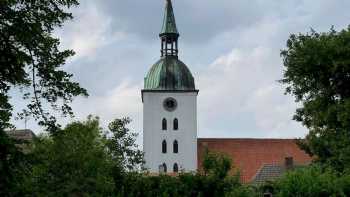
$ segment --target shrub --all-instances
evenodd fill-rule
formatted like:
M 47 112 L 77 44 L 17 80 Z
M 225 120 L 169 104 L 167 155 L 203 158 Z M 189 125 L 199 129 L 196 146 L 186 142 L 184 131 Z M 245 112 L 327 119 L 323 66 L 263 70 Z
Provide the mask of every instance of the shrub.
M 276 196 L 285 197 L 289 197 L 301 196 L 305 197 L 326 196 L 350 196 L 350 175 L 346 174 L 340 174 L 332 170 L 324 170 L 317 166 L 309 166 L 311 167 L 296 170 L 287 173 L 280 179 L 274 184 Z

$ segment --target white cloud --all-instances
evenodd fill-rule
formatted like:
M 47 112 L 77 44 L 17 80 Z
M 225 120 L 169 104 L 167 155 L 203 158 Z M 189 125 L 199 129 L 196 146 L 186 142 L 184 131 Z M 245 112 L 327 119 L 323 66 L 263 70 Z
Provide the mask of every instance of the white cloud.
M 141 95 L 140 91 L 142 86 L 139 84 L 132 84 L 128 79 L 124 79 L 118 86 L 102 95 L 90 95 L 88 99 L 82 98 L 77 99 L 73 104 L 73 108 L 75 112 L 76 119 L 80 120 L 84 120 L 87 116 L 91 114 L 100 117 L 101 123 L 103 128 L 107 128 L 108 125 L 113 119 L 118 118 L 129 117 L 133 120 L 129 126 L 132 132 L 140 133 L 137 139 L 137 143 L 142 146 L 142 106 Z
M 115 118 L 119 118 L 128 116 L 138 121 L 134 121 L 133 126 L 134 129 L 140 130 L 140 121 L 141 117 L 140 113 L 142 109 L 141 94 L 140 95 L 141 85 L 132 84 L 127 80 L 123 80 L 118 86 L 102 95 L 92 95 L 87 99 L 79 99 L 74 102 L 74 108 L 77 112 L 77 118 L 83 118 L 90 114 L 96 115 L 100 117 L 105 124 Z
M 303 137 L 305 133 L 305 128 L 302 128 L 300 124 L 291 119 L 293 115 L 297 106 L 291 97 L 283 95 L 283 91 L 280 85 L 276 84 L 271 84 L 271 85 L 264 87 L 257 88 L 252 94 L 250 98 L 247 101 L 246 106 L 247 113 L 252 113 L 256 124 L 259 129 L 265 132 L 265 136 L 270 137 Z
M 302 137 L 305 133 L 305 129 L 291 119 L 296 107 L 292 98 L 284 95 L 281 85 L 276 80 L 281 77 L 268 71 L 275 66 L 276 62 L 275 51 L 269 47 L 263 46 L 258 46 L 251 49 L 240 49 L 236 48 L 227 54 L 219 57 L 202 73 L 197 78 L 200 90 L 199 105 L 199 122 L 201 130 L 200 135 L 205 136 L 221 135 L 235 137 Z M 212 128 L 222 128 L 226 127 L 226 132 L 222 131 L 222 135 Z M 223 124 L 222 120 L 225 120 L 224 126 L 216 124 Z M 246 122 L 238 122 L 242 119 L 246 120 Z
M 126 35 L 123 31 L 116 31 L 112 33 L 111 26 L 112 18 L 96 5 L 94 1 L 83 1 L 79 7 L 74 9 L 74 19 L 66 24 L 65 23 L 64 29 L 61 29 L 55 33 L 62 39 L 62 48 L 73 49 L 76 53 L 72 60 L 76 60 L 80 58 L 95 58 L 95 53 L 97 49 L 112 42 L 124 39 Z

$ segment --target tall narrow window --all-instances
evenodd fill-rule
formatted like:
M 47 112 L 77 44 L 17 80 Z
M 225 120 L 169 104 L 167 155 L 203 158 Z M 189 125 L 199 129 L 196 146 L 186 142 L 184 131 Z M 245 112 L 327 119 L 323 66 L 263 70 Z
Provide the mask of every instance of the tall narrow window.
M 174 130 L 178 130 L 178 120 L 176 117 L 173 122 L 173 128 Z
M 177 173 L 178 171 L 178 164 L 176 162 L 173 167 L 173 172 Z
M 178 143 L 176 139 L 173 143 L 173 153 L 178 153 Z
M 164 118 L 163 117 L 162 124 L 162 130 L 167 130 L 167 120 Z
M 167 151 L 167 145 L 166 140 L 163 140 L 162 145 L 162 153 L 166 153 Z
M 162 164 L 163 166 L 164 173 L 168 172 L 167 171 L 167 165 L 164 163 Z

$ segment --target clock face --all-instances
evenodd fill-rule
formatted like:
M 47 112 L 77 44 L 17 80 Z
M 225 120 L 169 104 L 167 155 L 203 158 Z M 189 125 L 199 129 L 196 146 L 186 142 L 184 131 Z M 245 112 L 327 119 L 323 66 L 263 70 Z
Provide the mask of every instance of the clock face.
M 169 97 L 170 98 L 166 98 L 163 103 L 163 108 L 164 106 L 165 110 L 170 111 L 174 111 L 176 109 L 177 105 L 177 101 L 173 98 Z

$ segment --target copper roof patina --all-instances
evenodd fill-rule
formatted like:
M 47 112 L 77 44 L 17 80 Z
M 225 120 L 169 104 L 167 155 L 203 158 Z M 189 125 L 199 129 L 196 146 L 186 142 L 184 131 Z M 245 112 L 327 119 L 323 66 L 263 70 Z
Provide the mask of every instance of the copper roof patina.
M 164 17 L 163 22 L 162 29 L 160 33 L 160 35 L 165 34 L 179 34 L 177 29 L 176 24 L 175 18 L 172 5 L 171 0 L 166 0 L 166 3 Z
M 160 35 L 162 43 L 161 47 L 161 59 L 152 66 L 145 78 L 144 85 L 144 90 L 167 91 L 196 91 L 194 79 L 189 69 L 183 62 L 179 60 L 177 55 L 178 53 L 177 43 L 179 35 L 176 26 L 175 18 L 172 6 L 171 0 L 166 0 L 166 4 L 163 24 L 162 29 Z
M 145 79 L 144 86 L 144 90 L 195 90 L 195 86 L 194 79 L 190 71 L 187 66 L 176 57 L 172 56 L 167 56 L 162 58 L 152 66 Z

